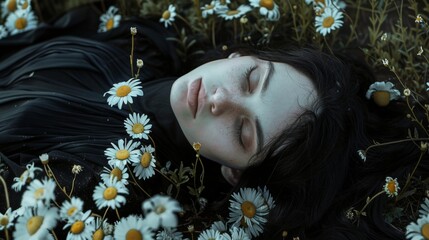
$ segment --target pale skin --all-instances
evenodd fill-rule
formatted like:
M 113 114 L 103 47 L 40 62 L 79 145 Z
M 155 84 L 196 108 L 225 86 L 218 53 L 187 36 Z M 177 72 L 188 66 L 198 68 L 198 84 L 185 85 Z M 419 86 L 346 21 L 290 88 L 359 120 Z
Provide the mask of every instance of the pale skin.
M 299 117 L 302 112 L 312 104 L 318 96 L 310 79 L 306 76 L 287 64 L 267 61 L 250 56 L 244 56 L 234 53 L 227 58 L 207 63 L 186 74 L 175 81 L 171 89 L 170 100 L 173 111 L 184 134 L 190 143 L 198 142 L 202 144 L 200 152 L 204 157 L 223 165 L 222 171 L 227 180 L 229 175 L 237 173 L 248 166 L 250 158 L 263 146 Z

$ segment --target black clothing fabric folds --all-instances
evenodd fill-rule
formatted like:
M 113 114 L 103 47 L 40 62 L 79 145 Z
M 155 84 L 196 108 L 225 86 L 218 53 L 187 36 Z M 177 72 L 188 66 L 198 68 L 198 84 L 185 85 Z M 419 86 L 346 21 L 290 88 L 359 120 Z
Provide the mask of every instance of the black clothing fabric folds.
M 165 38 L 174 35 L 157 22 L 146 19 L 135 19 L 122 22 L 120 27 L 105 33 L 97 33 L 98 15 L 90 8 L 81 8 L 70 12 L 51 24 L 42 24 L 38 29 L 0 40 L 0 164 L 4 164 L 2 174 L 11 186 L 14 177 L 19 176 L 25 169 L 25 165 L 34 161 L 37 167 L 42 167 L 38 156 L 47 152 L 50 157 L 50 165 L 60 183 L 67 187 L 71 186 L 73 175 L 70 171 L 75 164 L 83 166 L 83 171 L 77 176 L 74 194 L 88 202 L 92 202 L 92 194 L 95 186 L 100 180 L 99 176 L 107 161 L 103 151 L 121 139 L 130 139 L 124 128 L 124 121 L 130 112 L 127 106 L 120 110 L 107 104 L 107 97 L 102 97 L 115 83 L 128 80 L 131 76 L 129 60 L 131 38 L 130 31 L 131 25 L 137 27 L 135 56 L 145 61 L 139 77 L 142 82 L 144 96 L 135 98 L 132 107 L 134 112 L 147 114 L 153 127 L 151 135 L 156 145 L 157 160 L 164 166 L 168 160 L 176 167 L 183 161 L 189 165 L 195 160 L 195 152 L 185 138 L 174 116 L 169 101 L 171 85 L 182 68 L 181 63 L 172 43 Z M 220 178 L 218 165 L 205 161 L 209 168 L 207 187 L 213 193 L 219 191 L 219 186 L 216 182 Z M 140 192 L 131 192 L 127 200 L 130 205 L 128 212 L 139 211 L 141 204 Z M 155 178 L 145 181 L 145 185 L 154 192 L 163 191 L 162 187 Z M 19 206 L 20 198 L 10 189 L 13 209 Z M 4 197 L 0 197 L 0 203 L 4 202 Z M 142 145 L 151 143 L 147 141 Z

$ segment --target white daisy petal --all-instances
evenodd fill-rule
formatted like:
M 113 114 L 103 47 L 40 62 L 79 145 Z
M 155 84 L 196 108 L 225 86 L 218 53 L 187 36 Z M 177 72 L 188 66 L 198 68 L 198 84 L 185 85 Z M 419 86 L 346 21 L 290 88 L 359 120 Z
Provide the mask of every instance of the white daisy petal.
M 29 208 L 25 211 L 23 216 L 18 217 L 17 221 L 15 225 L 15 232 L 13 232 L 13 239 L 17 240 L 40 239 L 49 239 L 49 231 L 53 229 L 56 226 L 58 217 L 58 208 L 50 208 L 40 203 L 37 207 L 33 208 Z
M 126 203 L 126 198 L 122 195 L 128 195 L 129 191 L 121 182 L 116 181 L 116 179 L 112 177 L 112 181 L 98 184 L 95 189 L 93 194 L 93 198 L 99 210 L 103 208 L 108 207 L 115 209 L 120 207 Z
M 173 228 L 177 227 L 178 221 L 177 217 L 175 213 L 182 211 L 179 203 L 174 199 L 168 196 L 155 195 L 149 199 L 145 200 L 142 205 L 142 208 L 146 216 L 147 223 L 151 228 L 156 229 L 160 226 L 166 228 Z

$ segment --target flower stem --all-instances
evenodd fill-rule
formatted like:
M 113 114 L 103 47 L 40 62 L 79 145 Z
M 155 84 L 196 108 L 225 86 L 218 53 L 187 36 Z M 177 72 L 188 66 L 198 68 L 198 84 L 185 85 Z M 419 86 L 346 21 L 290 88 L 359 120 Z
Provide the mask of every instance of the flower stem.
M 5 181 L 2 176 L 0 176 L 0 180 L 2 183 L 5 194 L 6 205 L 6 209 L 10 208 L 10 205 L 8 192 L 7 185 Z
M 403 193 L 405 193 L 405 191 L 408 187 L 410 183 L 411 179 L 413 176 L 417 168 L 420 164 L 421 160 L 423 156 L 426 152 L 427 151 L 421 151 L 419 158 L 412 172 L 408 177 L 405 184 L 400 193 L 400 195 Z
M 60 185 L 53 172 L 49 166 L 49 164 L 44 164 L 44 169 L 48 177 L 53 179 L 58 187 L 66 196 L 70 201 L 70 198 L 65 189 L 66 188 L 64 188 Z
M 132 33 L 131 43 L 131 47 L 130 60 L 131 76 L 132 78 L 134 75 L 133 67 L 134 51 L 134 36 Z
M 133 179 L 133 183 L 145 194 L 150 198 L 152 196 L 146 192 L 138 183 L 134 176 L 134 174 L 133 174 L 131 169 L 128 165 L 127 163 L 127 167 L 130 172 L 130 174 Z
M 363 207 L 358 213 L 359 217 L 360 216 L 369 204 L 370 203 L 377 197 L 385 192 L 386 191 L 382 190 L 366 201 L 366 203 Z
M 365 149 L 365 155 L 371 149 L 375 147 L 385 146 L 388 145 L 400 143 L 412 141 L 429 141 L 429 138 L 415 138 L 413 139 L 405 139 L 394 141 L 383 143 L 372 145 Z
M 110 209 L 109 205 L 106 209 L 100 222 L 103 222 L 104 221 L 108 211 Z
M 70 198 L 74 190 L 75 182 L 75 181 L 77 174 L 74 174 L 74 179 L 73 177 L 71 189 L 69 195 Z
M 7 240 L 11 239 L 9 237 L 8 229 L 6 227 L 4 228 L 5 236 L 6 240 Z

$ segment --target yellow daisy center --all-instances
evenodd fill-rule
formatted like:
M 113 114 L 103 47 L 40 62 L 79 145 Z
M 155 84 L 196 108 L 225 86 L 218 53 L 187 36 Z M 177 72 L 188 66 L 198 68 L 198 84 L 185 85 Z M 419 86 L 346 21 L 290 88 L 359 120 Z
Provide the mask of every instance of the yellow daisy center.
M 272 10 L 274 7 L 274 1 L 272 0 L 260 0 L 259 3 L 259 5 L 268 9 L 268 10 Z
M 96 230 L 93 235 L 92 238 L 94 240 L 103 240 L 104 238 L 104 233 L 102 229 L 101 228 L 97 230 Z
M 149 167 L 152 157 L 150 153 L 146 152 L 145 151 L 141 158 L 140 162 L 141 166 L 145 168 Z
M 116 155 L 115 155 L 118 160 L 123 160 L 127 159 L 130 155 L 129 151 L 125 149 L 120 149 L 122 150 L 118 150 L 116 153 Z
M 115 19 L 111 18 L 106 22 L 106 29 L 109 30 L 113 28 L 114 24 L 114 20 Z
M 27 25 L 27 20 L 26 18 L 20 17 L 21 18 L 17 18 L 15 22 L 15 28 L 19 30 L 25 29 L 25 28 Z
M 8 225 L 9 221 L 8 217 L 7 216 L 3 216 L 0 220 L 0 226 L 4 226 Z
M 17 0 L 10 0 L 7 5 L 7 9 L 9 12 L 13 12 L 15 11 L 17 6 L 16 1 Z
M 421 229 L 421 233 L 424 238 L 425 239 L 429 239 L 429 223 L 425 223 L 425 225 L 424 223 Z
M 167 10 L 163 12 L 162 17 L 163 19 L 168 20 L 169 19 L 171 15 L 170 11 Z
M 158 206 L 155 208 L 155 211 L 158 215 L 163 213 L 164 211 L 165 213 L 166 208 L 162 205 Z
M 77 208 L 74 206 L 73 206 L 67 210 L 67 215 L 70 216 L 71 216 L 76 212 Z
M 324 19 L 322 24 L 324 26 L 322 27 L 329 28 L 334 24 L 335 20 L 332 16 L 329 16 L 325 18 Z
M 123 97 L 127 96 L 131 91 L 131 89 L 128 85 L 125 85 L 121 86 L 117 89 L 116 94 L 119 97 Z
M 70 231 L 71 233 L 75 234 L 79 234 L 84 230 L 85 226 L 84 222 L 82 221 L 76 221 L 76 222 L 72 224 Z
M 28 1 L 25 1 L 22 5 L 22 9 L 27 9 L 29 4 L 28 5 Z
M 28 232 L 30 236 L 36 233 L 40 228 L 43 222 L 44 218 L 41 216 L 32 216 L 27 222 L 27 226 L 26 224 L 27 229 L 27 233 Z
M 143 124 L 139 123 L 135 123 L 132 127 L 132 132 L 136 134 L 138 134 L 144 132 L 145 129 L 144 128 Z
M 241 204 L 241 209 L 243 213 L 243 215 L 249 218 L 253 218 L 254 217 L 256 213 L 256 209 L 255 205 L 251 202 L 250 201 L 246 201 Z
M 208 10 L 210 10 L 214 8 L 214 5 L 210 5 L 212 4 L 206 6 L 207 11 Z
M 226 12 L 226 15 L 230 16 L 238 14 L 240 12 L 237 10 L 230 10 Z
M 34 192 L 34 196 L 37 200 L 38 199 L 44 196 L 45 190 L 44 188 L 39 188 Z
M 110 200 L 114 199 L 117 195 L 117 189 L 114 187 L 109 187 L 104 190 L 103 195 L 104 199 L 109 200 Z
M 388 105 L 390 101 L 390 93 L 387 91 L 377 91 L 373 93 L 373 98 L 375 103 L 379 106 L 383 107 Z
M 393 181 L 389 181 L 387 184 L 387 188 L 389 192 L 393 194 L 394 193 L 396 192 L 396 183 L 392 180 Z
M 117 167 L 113 169 L 112 170 L 110 174 L 112 176 L 116 177 L 118 182 L 119 181 L 122 179 L 122 171 L 118 168 Z
M 143 240 L 143 237 L 139 230 L 134 229 L 130 229 L 126 234 L 125 239 L 128 240 Z

